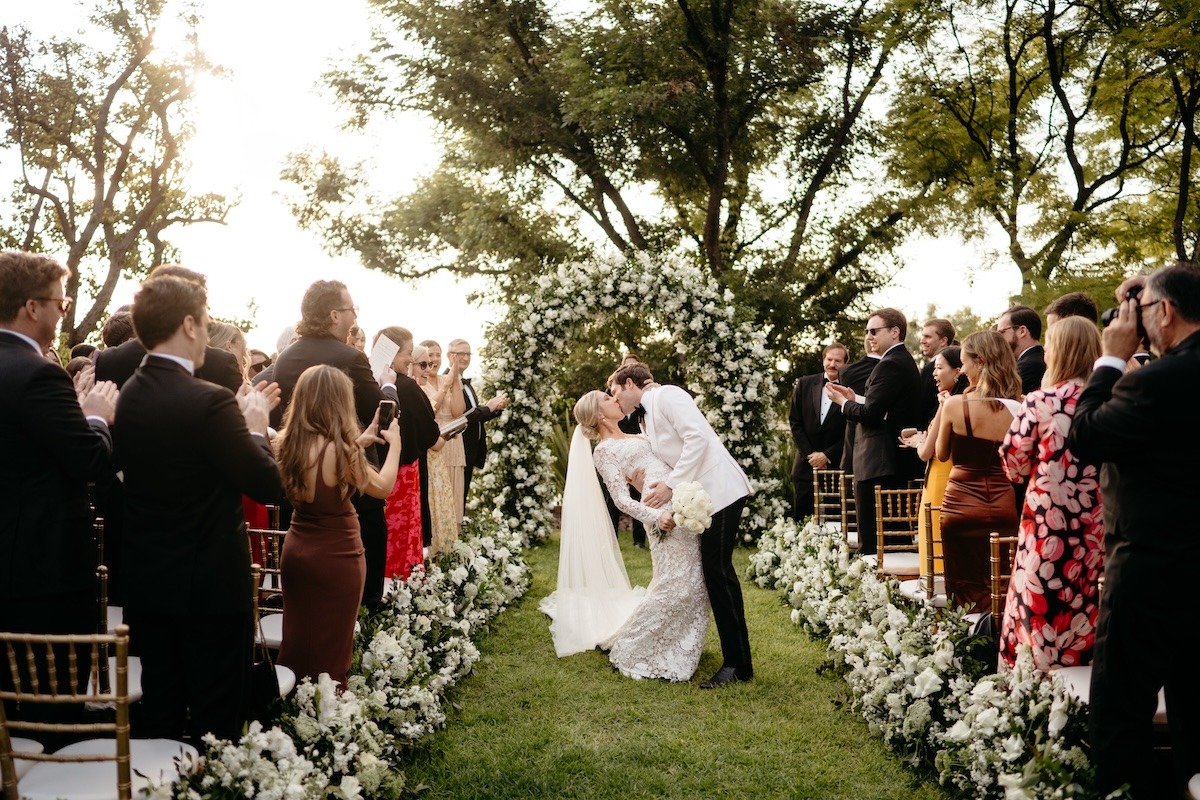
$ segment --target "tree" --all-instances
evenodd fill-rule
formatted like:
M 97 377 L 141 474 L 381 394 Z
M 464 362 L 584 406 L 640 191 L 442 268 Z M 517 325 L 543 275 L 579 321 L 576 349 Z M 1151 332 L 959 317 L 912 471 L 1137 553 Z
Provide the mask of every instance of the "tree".
M 599 0 L 568 12 L 545 0 L 380 0 L 381 20 L 373 50 L 329 76 L 332 87 L 352 111 L 354 125 L 367 125 L 380 114 L 416 110 L 432 116 L 446 134 L 446 155 L 440 166 L 406 197 L 376 194 L 365 172 L 326 154 L 299 154 L 284 174 L 299 190 L 293 205 L 302 224 L 322 230 L 332 250 L 357 252 L 367 266 L 409 278 L 440 270 L 501 275 L 517 285 L 550 267 L 604 248 L 655 253 L 684 247 L 753 314 L 775 345 L 792 346 L 806 330 L 825 336 L 854 310 L 859 297 L 882 283 L 877 267 L 928 192 L 923 186 L 899 190 L 877 171 L 871 157 L 880 143 L 880 94 L 897 53 L 922 36 L 928 4 L 911 0 L 859 0 L 843 4 L 747 0 L 652 2 L 648 0 Z
M 72 270 L 66 293 L 77 301 L 89 296 L 93 303 L 86 309 L 73 305 L 64 319 L 63 328 L 68 347 L 83 340 L 97 325 L 107 309 L 119 278 L 144 276 L 150 267 L 174 255 L 164 235 L 172 225 L 223 221 L 231 204 L 217 194 L 191 195 L 184 186 L 188 164 L 182 152 L 192 130 L 186 111 L 198 74 L 216 71 L 194 44 L 178 57 L 154 51 L 153 34 L 164 0 L 109 0 L 95 9 L 86 38 L 37 40 L 28 29 L 0 29 L 0 119 L 6 124 L 2 144 L 13 149 L 20 164 L 9 207 L 0 207 L 0 246 L 45 252 L 66 252 L 66 265 Z
M 1024 297 L 1081 266 L 1120 258 L 1139 266 L 1147 259 L 1162 258 L 1167 241 L 1152 242 L 1126 222 L 1139 205 L 1151 170 L 1163 162 L 1177 163 L 1180 125 L 1168 78 L 1159 63 L 1114 31 L 1111 10 L 1121 2 L 1094 5 L 1072 0 L 983 0 L 947 4 L 944 27 L 927 41 L 921 57 L 907 69 L 892 159 L 894 173 L 911 186 L 942 186 L 952 199 L 925 219 L 933 228 L 952 226 L 979 234 L 991 223 L 1005 238 L 1009 258 L 1021 273 Z

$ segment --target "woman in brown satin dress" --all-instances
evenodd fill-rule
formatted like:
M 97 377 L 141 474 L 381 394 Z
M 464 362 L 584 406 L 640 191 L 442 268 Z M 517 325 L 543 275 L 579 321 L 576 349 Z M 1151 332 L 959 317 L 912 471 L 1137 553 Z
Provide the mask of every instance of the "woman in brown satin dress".
M 971 384 L 963 395 L 950 397 L 941 407 L 942 423 L 937 436 L 936 457 L 954 460 L 940 514 L 946 588 L 951 604 L 968 606 L 968 611 L 986 611 L 990 597 L 989 535 L 995 530 L 1003 535 L 1015 534 L 1018 522 L 1013 486 L 1008 480 L 999 457 L 999 448 L 1011 424 L 1022 386 L 1012 350 L 1001 335 L 991 330 L 968 335 L 961 348 L 963 370 Z
M 344 687 L 351 660 L 354 630 L 365 581 L 365 560 L 358 519 L 349 497 L 355 490 L 383 500 L 395 483 L 400 453 L 400 436 L 395 418 L 388 429 L 377 435 L 378 418 L 360 435 L 350 380 L 343 372 L 326 364 L 308 368 L 299 378 L 276 445 L 284 489 L 295 510 L 285 540 L 281 562 L 283 597 L 283 635 L 278 661 L 294 671 L 298 678 L 316 678 L 324 672 Z M 367 461 L 363 447 L 380 442 L 380 438 L 390 446 L 383 467 L 377 471 Z

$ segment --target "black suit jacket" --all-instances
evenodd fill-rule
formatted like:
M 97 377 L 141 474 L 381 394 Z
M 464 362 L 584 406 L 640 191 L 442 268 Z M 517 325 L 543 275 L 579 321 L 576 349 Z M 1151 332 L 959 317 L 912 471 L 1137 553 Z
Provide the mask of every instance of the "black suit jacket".
M 107 424 L 85 420 L 72 383 L 65 370 L 38 354 L 26 341 L 0 330 L 0 601 L 43 597 L 89 590 L 95 585 L 96 552 L 92 539 L 91 517 L 86 482 L 100 478 L 109 471 L 112 445 Z
M 793 482 L 812 476 L 812 469 L 806 459 L 812 452 L 822 451 L 829 459 L 833 469 L 841 462 L 845 433 L 845 418 L 836 403 L 832 403 L 823 423 L 820 418 L 820 409 L 824 393 L 825 377 L 824 372 L 800 378 L 793 393 L 789 416 L 790 429 L 797 448 L 797 454 L 792 470 Z
M 921 370 L 921 395 L 918 422 L 917 427 L 923 430 L 927 429 L 939 407 L 937 382 L 934 377 L 935 357 L 928 360 Z
M 122 540 L 127 607 L 136 611 L 223 614 L 250 611 L 249 553 L 242 502 L 243 493 L 262 503 L 277 503 L 283 494 L 280 476 L 267 440 L 250 434 L 232 392 L 194 377 L 176 362 L 151 356 L 120 391 L 114 427 L 117 459 L 124 476 L 124 522 Z
M 901 429 L 918 426 L 920 395 L 920 375 L 912 356 L 903 345 L 891 348 L 879 361 L 867 382 L 864 394 L 866 403 L 849 400 L 841 408 L 848 424 L 856 423 L 853 463 L 855 480 L 860 482 L 888 476 L 905 479 L 920 477 L 921 464 L 913 449 L 900 447 L 899 436 Z
M 1026 350 L 1017 361 L 1018 372 L 1021 378 L 1023 395 L 1040 388 L 1042 379 L 1046 369 L 1044 357 L 1044 348 L 1040 345 L 1034 345 Z
M 139 339 L 133 338 L 116 347 L 98 351 L 95 368 L 95 380 L 100 381 L 112 381 L 120 388 L 135 374 L 147 352 Z M 207 346 L 203 364 L 197 369 L 196 377 L 224 387 L 236 393 L 244 382 L 241 368 L 232 352 Z
M 274 365 L 274 381 L 279 384 L 281 391 L 281 403 L 272 414 L 272 426 L 278 429 L 300 375 L 309 367 L 322 364 L 330 365 L 346 373 L 352 380 L 356 413 L 363 428 L 371 423 L 379 402 L 384 396 L 371 371 L 367 356 L 361 351 L 329 335 L 307 335 L 299 338 L 279 355 Z
M 865 394 L 867 382 L 878 363 L 880 359 L 865 355 L 863 358 L 842 368 L 839 373 L 840 382 L 854 390 L 856 394 Z M 853 458 L 856 424 L 844 424 L 845 432 L 840 468 L 849 474 L 853 474 Z
M 467 467 L 483 468 L 486 462 L 487 446 L 484 424 L 500 415 L 501 412 L 494 412 L 486 405 L 481 403 L 468 379 L 462 379 L 468 425 L 462 434 Z
M 1109 553 L 1119 557 L 1135 552 L 1156 556 L 1193 570 L 1193 556 L 1200 554 L 1200 538 L 1195 521 L 1195 483 L 1200 460 L 1200 426 L 1195 423 L 1195 398 L 1200 395 L 1200 333 L 1194 333 L 1175 346 L 1162 357 L 1123 375 L 1116 369 L 1105 367 L 1096 370 L 1079 398 L 1069 433 L 1068 446 L 1080 461 L 1102 462 L 1116 470 L 1103 482 L 1106 544 Z

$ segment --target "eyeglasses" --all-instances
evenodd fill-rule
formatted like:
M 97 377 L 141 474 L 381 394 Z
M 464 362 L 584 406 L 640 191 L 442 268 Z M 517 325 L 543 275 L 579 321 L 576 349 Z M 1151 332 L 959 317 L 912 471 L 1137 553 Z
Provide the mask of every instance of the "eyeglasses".
M 349 306 L 351 307 L 337 308 L 333 309 L 333 311 L 342 312 L 353 312 L 357 315 L 359 311 L 359 307 L 355 306 Z
M 1141 313 L 1144 309 L 1149 308 L 1160 303 L 1164 302 L 1164 298 L 1147 303 L 1140 303 L 1137 305 L 1138 313 Z
M 995 332 L 1002 334 L 1009 331 L 1014 330 L 1014 326 L 1010 326 L 1003 328 L 995 328 Z
M 30 299 L 34 301 L 56 303 L 63 314 L 67 313 L 72 304 L 72 298 L 68 297 L 55 298 L 53 297 L 35 297 Z
M 423 369 L 427 369 L 432 366 L 432 362 L 424 361 L 415 362 L 417 366 Z
M 867 328 L 865 330 L 866 334 L 871 336 L 875 336 L 881 331 L 888 330 L 897 326 L 881 326 L 883 327 Z

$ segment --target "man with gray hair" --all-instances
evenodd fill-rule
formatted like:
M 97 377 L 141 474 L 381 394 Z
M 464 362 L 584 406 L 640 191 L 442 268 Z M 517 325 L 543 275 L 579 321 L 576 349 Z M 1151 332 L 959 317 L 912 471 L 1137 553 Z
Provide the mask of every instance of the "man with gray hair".
M 481 404 L 469 378 L 461 377 L 468 425 L 462 434 L 466 465 L 464 472 L 464 503 L 469 494 L 473 470 L 477 468 L 483 468 L 486 462 L 487 444 L 484 424 L 500 415 L 509 402 L 508 396 L 502 393 Z M 450 365 L 456 365 L 460 376 L 470 365 L 472 354 L 471 345 L 465 339 L 457 338 L 448 343 L 447 356 Z
M 1195 677 L 1200 645 L 1192 625 L 1200 614 L 1200 594 L 1195 587 L 1195 565 L 1200 557 L 1200 530 L 1194 500 L 1196 475 L 1200 472 L 1200 425 L 1193 409 L 1200 392 L 1200 266 L 1179 261 L 1146 277 L 1130 278 L 1118 288 L 1119 315 L 1103 332 L 1103 352 L 1078 402 L 1068 437 L 1068 448 L 1081 460 L 1104 463 L 1101 479 L 1106 542 L 1105 581 L 1097 625 L 1089 713 L 1092 752 L 1101 796 L 1128 782 L 1133 797 L 1183 796 L 1190 776 L 1200 773 L 1200 686 Z M 1174 772 L 1169 786 L 1156 785 L 1153 752 L 1153 723 L 1159 690 L 1165 688 Z M 1160 358 L 1127 372 L 1127 362 L 1147 336 Z

